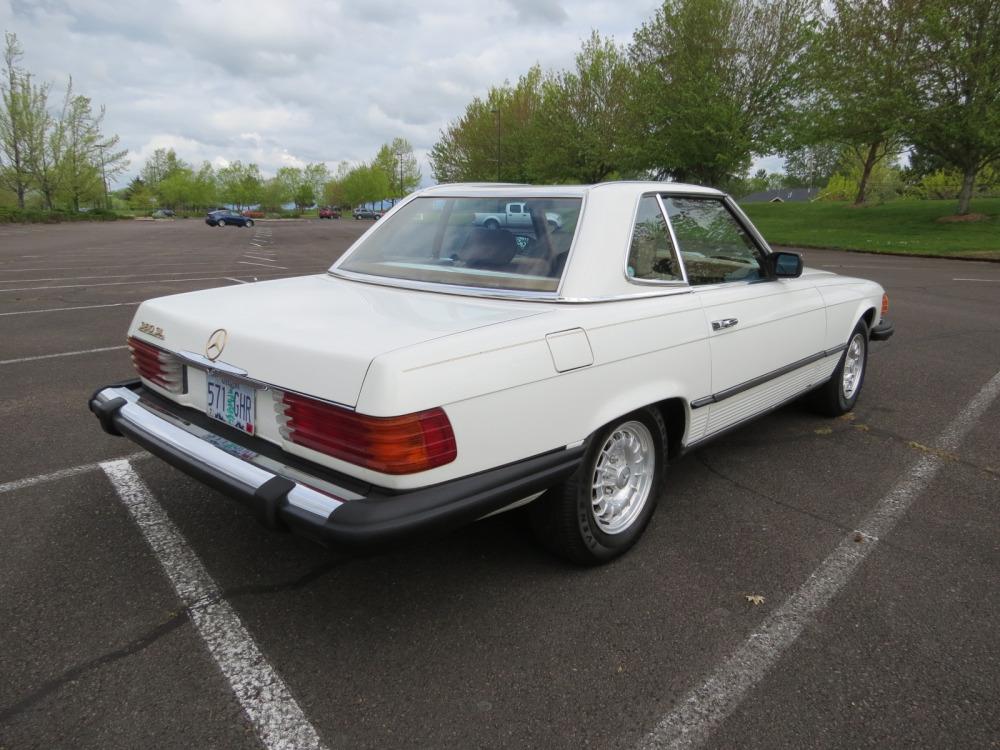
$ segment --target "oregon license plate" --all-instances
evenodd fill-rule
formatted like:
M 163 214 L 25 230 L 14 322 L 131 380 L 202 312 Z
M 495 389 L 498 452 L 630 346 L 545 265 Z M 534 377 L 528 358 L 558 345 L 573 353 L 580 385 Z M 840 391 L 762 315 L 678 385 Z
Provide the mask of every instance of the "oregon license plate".
M 253 386 L 227 378 L 223 378 L 209 373 L 207 379 L 207 415 L 239 430 L 251 435 L 255 435 L 255 390 Z

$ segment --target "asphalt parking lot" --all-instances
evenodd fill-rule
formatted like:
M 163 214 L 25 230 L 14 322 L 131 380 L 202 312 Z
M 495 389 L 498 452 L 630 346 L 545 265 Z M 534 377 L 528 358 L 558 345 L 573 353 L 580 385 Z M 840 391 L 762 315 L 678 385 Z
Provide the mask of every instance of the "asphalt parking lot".
M 199 220 L 0 227 L 0 748 L 198 747 L 459 748 L 498 747 L 997 748 L 1000 730 L 1000 264 L 805 251 L 806 264 L 879 280 L 889 291 L 896 336 L 873 346 L 863 395 L 850 418 L 826 420 L 795 403 L 678 460 L 670 469 L 667 493 L 641 543 L 623 559 L 599 569 L 576 569 L 544 553 L 515 514 L 494 517 L 447 536 L 376 556 L 348 557 L 263 528 L 240 506 L 101 430 L 85 405 L 94 388 L 132 376 L 123 336 L 139 300 L 171 293 L 323 271 L 370 223 L 350 221 L 259 222 L 253 229 L 209 228 Z

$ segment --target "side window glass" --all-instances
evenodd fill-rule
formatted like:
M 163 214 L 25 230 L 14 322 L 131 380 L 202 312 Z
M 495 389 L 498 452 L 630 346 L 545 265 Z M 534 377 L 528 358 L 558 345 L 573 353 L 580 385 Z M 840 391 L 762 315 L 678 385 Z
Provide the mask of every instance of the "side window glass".
M 683 259 L 689 283 L 693 285 L 755 280 L 767 277 L 762 268 L 759 253 L 752 239 L 737 221 L 720 199 L 662 196 Z
M 627 272 L 630 278 L 652 281 L 683 281 L 682 276 L 667 226 L 655 195 L 641 198 L 633 230 L 627 265 Z

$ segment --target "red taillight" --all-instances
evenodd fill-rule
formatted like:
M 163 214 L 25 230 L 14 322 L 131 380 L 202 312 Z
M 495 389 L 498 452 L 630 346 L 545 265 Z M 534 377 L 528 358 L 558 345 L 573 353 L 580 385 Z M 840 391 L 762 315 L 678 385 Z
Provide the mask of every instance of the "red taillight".
M 453 461 L 458 456 L 454 434 L 446 413 L 439 408 L 401 416 L 384 418 L 362 415 L 344 408 L 292 393 L 285 393 L 277 405 L 282 435 L 291 442 L 375 471 L 387 474 L 408 474 L 427 470 Z
M 889 302 L 888 295 L 884 293 L 883 295 L 881 307 L 881 315 L 883 316 L 887 314 L 889 310 Z
M 183 364 L 172 355 L 152 345 L 130 336 L 127 341 L 131 354 L 132 361 L 139 375 L 143 378 L 172 393 L 182 393 L 184 389 L 184 379 Z

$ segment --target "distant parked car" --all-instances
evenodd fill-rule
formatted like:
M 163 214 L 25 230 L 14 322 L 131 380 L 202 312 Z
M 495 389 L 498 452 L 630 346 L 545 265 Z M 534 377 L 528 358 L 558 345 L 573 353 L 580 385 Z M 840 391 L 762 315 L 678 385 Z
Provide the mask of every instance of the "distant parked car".
M 251 227 L 255 225 L 253 219 L 246 217 L 235 211 L 226 209 L 213 211 L 207 214 L 205 221 L 210 226 L 218 226 L 220 227 L 228 225 L 244 227 Z
M 175 211 L 168 209 L 158 209 L 152 213 L 152 218 L 173 218 L 175 215 Z
M 363 219 L 370 219 L 374 220 L 380 217 L 377 212 L 371 208 L 354 208 L 353 215 L 356 220 Z
M 318 215 L 320 219 L 341 219 L 341 213 L 339 209 L 334 207 L 325 207 L 320 209 Z

